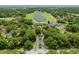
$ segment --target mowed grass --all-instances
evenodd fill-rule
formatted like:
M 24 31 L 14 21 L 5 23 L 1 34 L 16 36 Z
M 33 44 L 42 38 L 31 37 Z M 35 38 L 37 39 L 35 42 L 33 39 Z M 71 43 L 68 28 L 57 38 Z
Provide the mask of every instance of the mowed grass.
M 5 50 L 0 50 L 0 54 L 17 54 L 18 50 L 19 49 L 13 49 L 11 50 L 7 49 L 3 49 Z
M 56 23 L 57 21 L 57 19 L 49 13 L 45 12 L 44 11 L 43 15 L 46 19 L 46 21 L 50 21 Z
M 57 50 L 49 49 L 48 55 L 49 54 L 79 54 L 79 49 L 63 49 Z
M 0 49 L 0 54 L 24 54 L 25 51 L 27 51 L 22 48 L 16 49 L 18 48 L 14 49 L 2 49 L 4 50 Z
M 11 20 L 15 18 L 10 17 L 8 18 L 0 18 L 0 20 L 10 21 Z
M 45 17 L 46 21 L 44 22 L 52 21 L 50 22 L 56 23 L 57 21 L 57 19 L 49 13 L 45 12 L 43 12 L 43 16 Z M 28 19 L 32 19 L 34 23 L 35 22 L 39 22 L 37 21 L 33 18 L 34 14 L 35 13 L 29 13 L 31 14 L 27 14 L 25 18 Z
M 32 19 L 33 22 L 38 22 L 36 21 L 35 20 L 33 17 L 33 15 L 35 14 L 31 13 L 29 14 L 27 14 L 25 18 L 26 19 Z

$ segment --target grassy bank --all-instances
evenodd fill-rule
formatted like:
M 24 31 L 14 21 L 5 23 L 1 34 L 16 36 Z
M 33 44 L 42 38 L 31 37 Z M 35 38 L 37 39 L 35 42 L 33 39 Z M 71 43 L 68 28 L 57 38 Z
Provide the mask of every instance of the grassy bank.
M 56 50 L 50 49 L 48 53 L 49 54 L 79 54 L 79 49 L 64 49 Z

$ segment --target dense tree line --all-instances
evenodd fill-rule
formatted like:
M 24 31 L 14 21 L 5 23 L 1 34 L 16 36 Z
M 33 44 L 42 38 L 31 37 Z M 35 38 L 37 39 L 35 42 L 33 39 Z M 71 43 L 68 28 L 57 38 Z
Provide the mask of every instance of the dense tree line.
M 57 49 L 72 48 L 79 48 L 79 39 L 78 34 L 79 36 L 78 32 L 79 34 L 79 18 L 78 16 L 74 16 L 68 13 L 77 13 L 78 15 L 79 8 L 19 8 L 21 9 L 17 8 L 0 8 L 0 18 L 4 18 L 13 17 L 15 18 L 10 21 L 0 20 L 0 49 L 9 49 L 20 48 L 24 48 L 29 50 L 32 49 L 36 39 L 36 35 L 42 33 L 40 32 L 44 33 L 45 37 L 45 40 L 44 40 L 46 48 L 51 49 Z M 33 24 L 32 20 L 30 19 L 25 19 L 26 14 L 31 13 L 35 11 L 38 11 L 36 10 L 49 13 L 58 19 L 58 23 L 66 24 L 65 29 L 65 33 L 61 33 L 60 30 L 54 27 L 53 27 L 46 25 L 45 24 L 46 28 L 42 29 L 36 26 L 36 28 Z M 17 17 L 22 16 L 19 18 Z

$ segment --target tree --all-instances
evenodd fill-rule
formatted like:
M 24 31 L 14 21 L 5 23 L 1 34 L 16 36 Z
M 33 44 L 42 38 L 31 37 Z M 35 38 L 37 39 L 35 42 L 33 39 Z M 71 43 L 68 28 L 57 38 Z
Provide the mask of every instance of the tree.
M 4 39 L 0 39 L 0 49 L 6 49 L 7 47 L 7 41 Z
M 66 26 L 66 30 L 70 32 L 79 32 L 79 26 L 76 24 L 69 24 Z
M 25 49 L 29 50 L 33 48 L 33 45 L 31 41 L 27 40 L 24 44 L 24 49 Z
M 36 34 L 41 34 L 42 30 L 41 27 L 35 27 L 35 30 Z
M 54 38 L 50 37 L 48 37 L 45 41 L 46 46 L 50 49 L 58 49 L 59 47 L 58 43 Z

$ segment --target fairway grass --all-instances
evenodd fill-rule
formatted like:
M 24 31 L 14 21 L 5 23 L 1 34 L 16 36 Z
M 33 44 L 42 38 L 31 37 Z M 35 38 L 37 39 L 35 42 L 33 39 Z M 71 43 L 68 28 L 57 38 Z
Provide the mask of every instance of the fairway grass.
M 54 23 L 58 22 L 57 21 L 57 19 L 53 16 L 50 14 L 46 12 L 44 12 L 43 15 L 46 19 L 46 21 L 50 21 Z
M 44 16 L 45 20 L 44 22 L 46 22 L 50 21 L 54 23 L 58 22 L 57 21 L 57 19 L 49 13 L 45 12 L 41 12 L 43 13 L 43 18 Z M 37 21 L 35 20 L 37 19 L 34 19 L 33 15 L 34 17 L 34 13 L 29 13 L 31 14 L 27 14 L 25 18 L 26 19 L 32 19 L 34 23 L 35 22 L 39 22 Z

